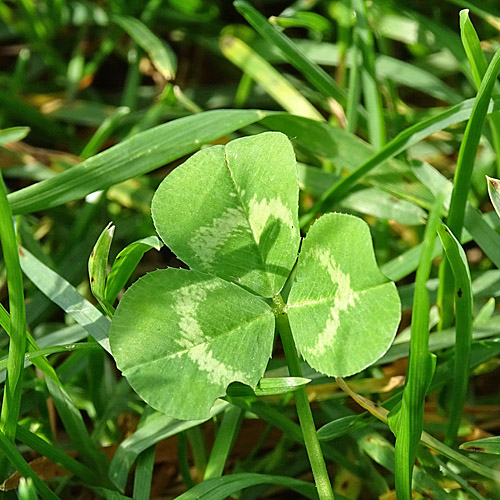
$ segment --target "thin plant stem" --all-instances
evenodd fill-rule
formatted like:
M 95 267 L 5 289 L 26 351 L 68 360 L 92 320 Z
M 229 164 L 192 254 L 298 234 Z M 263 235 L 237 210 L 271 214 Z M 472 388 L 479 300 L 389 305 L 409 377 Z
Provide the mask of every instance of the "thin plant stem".
M 302 432 L 306 448 L 320 500 L 334 500 L 334 496 L 323 455 L 317 434 L 305 387 L 302 387 L 294 393 L 297 411 Z M 286 306 L 280 294 L 273 298 L 277 329 L 281 339 L 290 375 L 294 377 L 302 377 L 302 370 L 290 327 L 288 316 L 286 310 Z

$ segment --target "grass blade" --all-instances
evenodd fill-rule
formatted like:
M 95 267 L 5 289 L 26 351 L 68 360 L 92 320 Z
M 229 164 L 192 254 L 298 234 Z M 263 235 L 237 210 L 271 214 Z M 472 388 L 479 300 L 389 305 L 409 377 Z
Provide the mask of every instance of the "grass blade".
M 63 352 L 69 352 L 77 350 L 80 351 L 93 351 L 100 350 L 100 347 L 87 343 L 72 343 L 72 344 L 53 346 L 42 349 L 35 350 L 25 353 L 24 357 L 25 361 L 31 361 L 35 366 L 40 357 L 44 358 L 48 355 Z M 0 371 L 7 368 L 8 359 L 2 359 L 0 362 Z M 54 376 L 49 377 L 56 383 L 60 385 L 61 384 L 54 370 Z
M 116 128 L 121 122 L 124 117 L 130 113 L 130 109 L 127 107 L 118 107 L 113 114 L 106 118 L 99 127 L 79 155 L 81 158 L 86 159 L 96 154 L 104 143 L 109 138 Z
M 28 135 L 30 131 L 30 127 L 10 127 L 12 128 L 5 129 L 0 131 L 0 146 L 12 142 L 20 141 Z
M 243 419 L 243 413 L 241 409 L 236 407 L 227 409 L 222 418 L 222 421 L 218 429 L 214 444 L 206 466 L 203 481 L 222 476 L 224 467 L 236 437 Z
M 109 223 L 99 237 L 91 253 L 88 263 L 88 269 L 90 285 L 92 293 L 108 316 L 113 318 L 114 308 L 105 298 L 105 294 L 107 275 L 108 257 L 114 233 L 115 227 L 112 223 Z
M 323 69 L 313 62 L 285 35 L 274 26 L 247 2 L 243 0 L 236 0 L 233 4 L 238 11 L 261 36 L 268 42 L 280 49 L 283 53 L 288 62 L 301 72 L 308 81 L 314 86 L 324 95 L 328 97 L 332 97 L 343 106 L 346 103 L 347 95 Z
M 470 441 L 463 443 L 459 448 L 466 451 L 484 453 L 489 454 L 500 455 L 500 437 L 496 436 L 482 439 Z
M 441 226 L 438 231 L 446 256 L 449 262 L 454 276 L 455 286 L 456 336 L 454 363 L 454 375 L 452 384 L 450 388 L 451 396 L 449 411 L 449 418 L 445 442 L 450 447 L 454 445 L 457 436 L 468 386 L 470 357 L 473 323 L 473 298 L 470 272 L 465 253 L 460 244 L 446 226 Z
M 65 429 L 76 449 L 87 466 L 96 472 L 96 477 L 101 478 L 100 483 L 105 479 L 108 466 L 107 460 L 104 454 L 98 450 L 95 444 L 91 439 L 88 433 L 82 417 L 80 413 L 69 396 L 63 388 L 57 385 L 49 379 L 46 379 L 46 384 Z
M 78 477 L 88 484 L 95 484 L 97 478 L 95 473 L 89 468 L 68 455 L 57 447 L 41 438 L 23 427 L 18 425 L 16 431 L 16 439 L 48 459 L 59 465 Z
M 466 52 L 472 70 L 473 80 L 477 90 L 480 88 L 481 82 L 486 73 L 488 64 L 484 53 L 480 44 L 479 38 L 469 17 L 469 12 L 467 8 L 460 12 L 460 24 L 462 43 Z M 496 112 L 491 114 L 488 118 L 493 140 L 493 145 L 496 155 L 497 174 L 500 175 L 500 113 Z
M 0 415 L 0 429 L 7 440 L 14 441 L 17 422 L 19 415 L 22 395 L 24 356 L 26 349 L 26 313 L 25 309 L 23 279 L 19 259 L 19 252 L 14 229 L 11 209 L 7 199 L 7 193 L 1 172 L 0 173 L 0 238 L 5 268 L 7 273 L 7 282 L 9 298 L 10 320 L 10 333 L 9 350 L 7 366 L 7 376 Z M 0 461 L 0 479 L 4 478 L 7 464 L 4 456 Z
M 305 498 L 313 500 L 317 500 L 317 494 L 314 485 L 300 480 L 283 476 L 277 476 L 252 473 L 240 473 L 204 481 L 176 498 L 176 500 L 223 500 L 235 493 L 251 486 L 265 484 L 269 484 L 286 487 L 295 491 Z M 345 497 L 338 496 L 338 500 L 345 500 Z
M 257 396 L 264 396 L 284 394 L 296 391 L 310 382 L 310 379 L 299 377 L 283 377 L 277 378 L 265 377 L 260 380 L 254 390 L 247 385 L 236 382 L 232 383 L 228 388 L 227 395 L 232 397 Z
M 53 271 L 36 258 L 25 249 L 20 253 L 22 270 L 26 275 L 40 291 L 67 313 L 91 335 L 106 351 L 110 352 L 108 333 L 110 323 L 108 319 L 104 316 L 89 302 L 81 296 L 73 286 L 57 273 Z
M 436 200 L 430 213 L 424 236 L 424 245 L 417 273 L 411 326 L 412 330 L 409 362 L 407 372 L 406 382 L 401 402 L 396 408 L 391 411 L 389 418 L 389 425 L 396 438 L 395 450 L 396 470 L 396 491 L 399 500 L 411 500 L 412 473 L 417 449 L 423 427 L 423 417 L 425 396 L 431 382 L 435 367 L 435 356 L 430 354 L 428 346 L 429 336 L 429 299 L 426 285 L 432 266 L 432 253 L 442 210 L 444 196 L 440 195 Z
M 43 372 L 47 376 L 56 382 L 60 384 L 59 380 L 55 371 L 46 358 L 45 355 L 40 354 L 33 356 L 35 352 L 39 352 L 39 348 L 36 342 L 30 333 L 27 330 L 25 333 L 27 341 L 28 353 L 25 353 L 25 359 L 33 357 L 33 364 Z M 0 303 L 0 325 L 10 337 L 10 315 Z M 6 368 L 6 366 L 2 366 L 2 370 Z
M 164 41 L 159 38 L 143 23 L 139 20 L 132 17 L 118 16 L 113 16 L 113 21 L 129 34 L 132 39 L 147 53 L 153 64 L 162 76 L 168 81 L 175 79 L 177 65 L 175 53 Z
M 301 227 L 306 226 L 318 213 L 327 211 L 334 201 L 338 201 L 342 198 L 365 176 L 380 164 L 398 154 L 432 134 L 449 126 L 469 118 L 472 112 L 475 100 L 470 99 L 447 109 L 438 115 L 419 122 L 401 132 L 376 154 L 330 188 L 313 206 L 308 212 L 301 217 L 300 222 Z M 495 105 L 489 107 L 489 113 L 500 108 L 500 101 L 495 101 Z M 271 116 L 265 122 L 272 122 L 275 118 Z
M 239 39 L 232 36 L 226 35 L 220 39 L 220 47 L 223 54 L 227 58 L 255 81 L 261 85 L 271 97 L 277 101 L 282 107 L 290 113 L 320 121 L 324 120 L 320 113 L 271 65 L 252 50 L 249 46 Z
M 468 458 L 451 448 L 450 448 L 424 431 L 421 435 L 421 443 L 433 450 L 462 465 L 482 476 L 497 482 L 500 481 L 500 472 Z M 342 390 L 348 394 L 362 407 L 367 410 L 373 415 L 380 420 L 387 423 L 389 413 L 386 409 L 366 398 L 353 392 L 345 382 L 344 380 L 337 378 L 337 383 Z
M 159 251 L 163 245 L 160 239 L 155 236 L 150 236 L 137 241 L 130 244 L 126 247 L 117 255 L 110 271 L 106 282 L 105 297 L 109 304 L 113 304 L 119 293 L 124 287 L 143 256 L 146 252 L 153 248 Z
M 498 50 L 489 65 L 478 92 L 470 118 L 463 137 L 458 156 L 454 180 L 454 185 L 447 220 L 448 227 L 458 240 L 460 239 L 464 222 L 467 200 L 471 182 L 473 168 L 491 96 L 500 68 L 500 50 Z M 438 303 L 441 312 L 440 329 L 450 326 L 453 321 L 453 293 L 454 283 L 451 268 L 447 259 L 443 259 L 440 268 L 440 284 L 438 292 Z
M 377 87 L 377 81 L 375 69 L 375 61 L 373 36 L 368 25 L 366 8 L 364 0 L 352 0 L 352 5 L 356 15 L 356 23 L 355 30 L 357 34 L 357 38 L 363 58 L 362 76 L 363 90 L 368 117 L 368 130 L 370 141 L 377 150 L 381 149 L 386 141 L 386 134 L 382 103 L 381 97 Z
M 39 494 L 46 500 L 61 500 L 58 496 L 41 480 L 24 459 L 10 439 L 7 438 L 4 433 L 0 431 L 0 445 L 4 454 L 15 469 L 24 477 L 31 478 Z M 0 485 L 0 491 L 2 488 Z
M 24 188 L 9 195 L 13 213 L 28 213 L 57 206 L 67 202 L 82 198 L 94 191 L 103 189 L 133 177 L 146 173 L 194 151 L 203 145 L 218 138 L 262 119 L 266 113 L 256 110 L 216 110 L 181 118 L 138 134 L 52 178 Z
M 151 483 L 155 461 L 156 446 L 152 446 L 140 454 L 137 460 L 134 478 L 133 497 L 134 500 L 150 500 Z

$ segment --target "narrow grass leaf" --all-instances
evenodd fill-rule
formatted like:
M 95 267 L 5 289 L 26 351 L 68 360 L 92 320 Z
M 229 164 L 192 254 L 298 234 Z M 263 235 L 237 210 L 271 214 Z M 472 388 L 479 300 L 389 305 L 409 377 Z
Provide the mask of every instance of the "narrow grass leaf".
M 44 358 L 48 355 L 63 352 L 69 352 L 77 350 L 92 351 L 101 350 L 98 346 L 85 342 L 79 344 L 75 343 L 64 345 L 48 347 L 43 349 L 34 350 L 30 350 L 30 352 L 25 353 L 25 361 L 31 361 L 37 367 L 37 361 L 40 361 L 39 358 Z M 56 384 L 61 384 L 54 370 L 49 364 L 51 371 L 48 375 Z M 0 359 L 0 371 L 7 369 L 8 359 Z M 42 365 L 44 369 L 46 367 Z M 54 371 L 54 374 L 50 373 Z
M 412 318 L 412 330 L 409 363 L 407 371 L 406 383 L 401 402 L 390 414 L 389 421 L 390 428 L 396 437 L 395 452 L 396 468 L 396 490 L 398 498 L 402 500 L 411 500 L 412 475 L 417 448 L 423 428 L 423 417 L 425 397 L 433 376 L 435 365 L 435 356 L 429 353 L 428 343 L 429 339 L 429 299 L 426 285 L 432 266 L 432 253 L 442 210 L 444 194 L 437 198 L 430 213 L 424 236 L 424 245 L 419 266 L 417 271 Z
M 495 210 L 500 218 L 500 180 L 486 176 L 487 181 L 488 191 L 490 200 Z
M 0 130 L 0 146 L 12 142 L 20 141 L 28 135 L 30 131 L 30 127 L 11 127 L 11 128 Z
M 478 91 L 459 151 L 454 180 L 454 185 L 447 220 L 447 225 L 456 238 L 460 240 L 465 216 L 468 195 L 471 183 L 472 173 L 483 128 L 494 85 L 497 79 L 500 68 L 500 50 L 498 50 L 491 61 Z M 440 285 L 438 291 L 438 303 L 441 313 L 439 328 L 445 328 L 451 325 L 453 321 L 454 283 L 451 267 L 447 259 L 443 259 L 440 268 Z
M 500 437 L 496 436 L 477 440 L 469 441 L 460 445 L 460 449 L 465 451 L 483 453 L 489 454 L 500 455 Z
M 99 487 L 92 487 L 91 489 L 102 498 L 106 500 L 135 500 L 135 498 L 131 498 L 111 489 Z
M 102 146 L 111 135 L 119 124 L 123 121 L 121 120 L 130 113 L 130 108 L 122 106 L 117 108 L 113 113 L 103 121 L 79 155 L 82 159 L 86 159 L 96 154 Z
M 379 79 L 388 79 L 397 84 L 414 89 L 451 104 L 457 104 L 463 100 L 463 96 L 442 80 L 432 72 L 420 67 L 384 54 L 376 54 L 375 63 L 375 72 Z M 294 44 L 309 58 L 317 64 L 331 66 L 340 66 L 342 62 L 341 50 L 337 44 L 323 42 L 319 43 L 308 39 L 293 39 Z M 348 100 L 346 106 L 346 117 L 348 117 L 350 106 L 358 112 L 359 98 L 356 94 L 361 91 L 360 72 L 362 68 L 362 61 L 356 34 L 354 32 L 351 44 L 345 63 L 350 69 Z M 255 41 L 252 46 L 272 64 L 278 64 L 287 61 L 279 52 L 266 50 L 265 42 L 261 43 Z M 356 87 L 350 78 L 355 78 L 356 72 L 359 81 Z
M 436 332 L 429 338 L 429 350 L 433 352 L 449 348 L 455 345 L 455 328 L 452 328 Z M 476 340 L 486 339 L 497 335 L 500 328 L 500 317 L 495 317 L 487 322 L 474 326 L 472 337 Z M 393 362 L 393 361 L 407 357 L 409 353 L 409 341 L 404 341 L 393 345 L 385 355 L 375 363 L 381 365 Z
M 20 253 L 22 269 L 25 274 L 41 292 L 68 314 L 92 336 L 106 351 L 110 352 L 108 333 L 110 323 L 108 319 L 104 316 L 89 302 L 80 295 L 74 287 L 61 276 L 53 271 L 27 251 L 26 249 L 22 249 Z
M 134 242 L 130 244 L 126 247 L 116 256 L 106 281 L 105 298 L 109 304 L 113 304 L 119 293 L 124 287 L 145 253 L 153 248 L 159 251 L 163 245 L 159 238 L 155 236 L 150 236 Z
M 453 382 L 450 388 L 451 394 L 449 409 L 449 417 L 445 442 L 451 448 L 454 444 L 457 436 L 467 392 L 469 376 L 470 353 L 473 327 L 473 298 L 470 272 L 465 253 L 462 247 L 446 226 L 442 225 L 437 229 L 447 258 L 450 263 L 454 277 L 455 283 L 456 338 L 454 358 L 454 373 Z
M 243 384 L 236 382 L 230 385 L 227 391 L 227 395 L 232 397 L 257 396 L 266 396 L 284 394 L 296 391 L 301 387 L 309 383 L 310 379 L 299 377 L 291 377 L 269 378 L 261 378 L 254 390 Z
M 469 61 L 472 71 L 473 79 L 476 89 L 479 89 L 483 78 L 486 73 L 488 64 L 486 57 L 482 49 L 479 38 L 469 17 L 469 12 L 467 8 L 460 12 L 460 21 L 461 39 Z M 500 175 L 500 112 L 494 112 L 487 118 L 491 129 L 493 146 L 496 154 L 497 175 Z
M 375 67 L 375 61 L 374 44 L 372 32 L 368 24 L 367 16 L 367 12 L 364 0 L 352 0 L 352 6 L 356 16 L 356 23 L 355 28 L 359 45 L 363 59 L 363 63 L 361 73 L 365 103 L 368 116 L 368 130 L 370 141 L 374 146 L 378 150 L 382 148 L 386 141 L 386 134 L 382 103 L 381 97 L 378 88 Z
M 54 445 L 41 438 L 18 424 L 16 431 L 16 439 L 41 455 L 64 468 L 71 473 L 75 475 L 87 484 L 95 484 L 98 478 L 94 470 L 82 464 Z
M 297 479 L 284 476 L 276 476 L 253 473 L 240 473 L 206 480 L 176 498 L 176 500 L 223 500 L 235 493 L 252 486 L 264 484 L 268 484 L 285 487 L 293 490 L 305 498 L 313 500 L 317 500 L 317 495 L 315 485 Z M 337 500 L 345 500 L 344 496 L 336 495 Z
M 469 17 L 469 9 L 460 10 L 460 30 L 462 42 L 470 64 L 472 72 L 474 83 L 477 89 L 480 87 L 482 79 L 487 70 L 488 64 L 484 53 L 480 45 L 480 41 Z
M 37 343 L 31 334 L 26 329 L 25 333 L 27 341 L 27 347 L 29 352 L 25 354 L 25 360 L 33 356 L 33 364 L 42 371 L 45 375 L 49 377 L 57 383 L 60 383 L 55 371 L 46 358 L 44 354 L 33 355 L 36 352 L 40 352 Z M 10 315 L 0 303 L 0 325 L 10 337 Z M 6 369 L 7 360 L 2 362 L 6 364 L 0 370 Z
M 495 481 L 500 481 L 500 472 L 468 458 L 457 451 L 449 447 L 424 431 L 421 435 L 421 441 L 424 445 L 450 459 L 460 464 L 482 476 Z M 337 383 L 342 390 L 348 394 L 362 407 L 367 410 L 378 419 L 386 423 L 390 417 L 390 412 L 381 406 L 362 396 L 353 392 L 345 382 L 341 378 L 336 378 Z
M 222 476 L 226 462 L 239 430 L 243 417 L 243 413 L 241 408 L 233 407 L 226 410 L 222 417 L 208 461 L 205 469 L 205 473 L 203 477 L 203 481 Z
M 135 472 L 134 476 L 133 497 L 134 500 L 150 500 L 151 485 L 153 477 L 153 471 L 155 462 L 156 446 L 152 446 L 140 454 L 137 459 Z
M 96 471 L 97 477 L 104 478 L 108 468 L 108 463 L 105 456 L 91 439 L 81 415 L 68 394 L 63 388 L 57 385 L 49 379 L 46 379 L 46 384 L 55 406 L 67 433 L 79 454 L 88 467 Z
M 329 441 L 335 439 L 358 429 L 365 427 L 367 418 L 366 413 L 359 415 L 350 415 L 336 419 L 322 426 L 318 431 L 318 438 L 322 441 Z
M 31 478 L 38 492 L 44 500 L 61 500 L 38 476 L 31 468 L 20 453 L 12 441 L 6 437 L 4 433 L 0 431 L 0 443 L 3 453 L 7 458 L 13 467 L 24 477 Z M 0 485 L 0 490 L 3 490 L 2 485 Z
M 329 188 L 305 215 L 301 217 L 301 227 L 307 225 L 317 214 L 328 210 L 334 201 L 338 201 L 348 193 L 357 183 L 377 166 L 434 133 L 458 122 L 468 119 L 471 115 L 475 101 L 470 99 L 447 109 L 438 115 L 419 122 L 401 132 L 376 154 L 358 167 L 348 175 Z M 489 107 L 489 112 L 500 108 L 500 100 L 494 100 L 494 106 Z
M 392 444 L 380 434 L 376 432 L 361 431 L 357 440 L 364 452 L 375 462 L 393 473 L 395 472 L 394 453 L 394 448 Z M 413 473 L 413 479 L 415 490 L 422 495 L 432 496 L 434 500 L 449 500 L 449 495 L 432 477 L 423 467 L 415 467 Z
M 43 181 L 10 194 L 9 199 L 14 214 L 27 213 L 57 206 L 73 200 L 80 199 L 93 192 L 153 170 L 198 149 L 203 145 L 220 137 L 260 120 L 265 116 L 265 112 L 254 110 L 216 110 L 178 119 L 138 134 L 50 179 Z
M 351 57 L 352 63 L 349 74 L 348 95 L 346 105 L 346 116 L 347 124 L 346 128 L 348 132 L 355 133 L 358 123 L 361 94 L 361 70 L 362 66 L 361 61 L 361 57 L 360 43 L 357 31 L 354 31 L 352 38 L 351 49 Z
M 173 80 L 175 77 L 177 66 L 176 56 L 171 47 L 158 37 L 142 22 L 138 19 L 132 17 L 118 16 L 114 15 L 112 20 L 128 33 L 133 40 L 147 53 L 155 67 L 164 78 L 168 81 Z
M 10 205 L 7 199 L 7 193 L 1 172 L 0 173 L 0 239 L 7 279 L 7 285 L 9 298 L 10 320 L 9 328 L 10 333 L 7 368 L 7 377 L 4 390 L 0 415 L 0 429 L 7 440 L 14 441 L 17 422 L 19 416 L 21 403 L 23 380 L 24 355 L 26 350 L 26 313 L 25 309 L 23 279 L 19 259 L 19 253 Z M 5 474 L 7 464 L 4 457 L 0 457 L 0 480 Z
M 109 223 L 99 237 L 90 255 L 88 263 L 88 269 L 90 285 L 92 293 L 108 316 L 112 317 L 114 313 L 114 307 L 105 299 L 105 294 L 107 275 L 108 257 L 114 233 L 115 227 L 112 223 Z
M 343 106 L 346 102 L 347 95 L 323 69 L 313 62 L 295 45 L 291 39 L 281 32 L 247 2 L 243 0 L 237 0 L 233 4 L 238 11 L 261 36 L 268 42 L 280 49 L 283 53 L 288 62 L 301 72 L 307 80 L 319 90 L 324 95 L 328 97 L 332 97 Z
M 163 414 L 157 413 L 144 425 L 121 442 L 116 451 L 110 464 L 108 475 L 112 482 L 117 486 L 120 491 L 124 491 L 130 469 L 140 454 L 147 449 L 159 442 L 195 426 L 199 425 L 209 419 L 191 421 L 183 421 L 174 419 Z M 212 409 L 210 418 L 220 413 L 228 407 L 228 403 L 218 400 Z
M 283 77 L 281 73 L 256 53 L 246 44 L 238 38 L 228 35 L 224 35 L 220 41 L 220 47 L 223 54 L 228 59 L 256 82 L 260 84 L 272 98 L 276 100 L 282 107 L 290 113 L 320 121 L 324 120 L 321 114 Z

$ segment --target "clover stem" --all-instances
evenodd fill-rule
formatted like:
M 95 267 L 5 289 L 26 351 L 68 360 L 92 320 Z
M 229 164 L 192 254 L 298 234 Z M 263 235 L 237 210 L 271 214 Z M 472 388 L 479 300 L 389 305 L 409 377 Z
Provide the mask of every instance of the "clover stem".
M 305 387 L 301 387 L 300 389 L 294 392 L 295 401 L 300 424 L 306 448 L 314 478 L 318 494 L 320 500 L 334 500 L 334 495 L 316 430 Z M 285 304 L 280 294 L 273 298 L 277 330 L 280 336 L 284 350 L 290 376 L 297 377 L 302 377 L 302 371 L 294 340 L 291 331 Z

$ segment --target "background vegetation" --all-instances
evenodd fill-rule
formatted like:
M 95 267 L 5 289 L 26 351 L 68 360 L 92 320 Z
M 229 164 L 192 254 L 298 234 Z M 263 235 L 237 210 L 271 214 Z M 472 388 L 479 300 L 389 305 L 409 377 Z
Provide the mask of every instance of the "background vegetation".
M 0 419 L 1 469 L 5 498 L 178 498 L 316 498 L 292 396 L 255 396 L 236 392 L 217 407 L 217 416 L 205 422 L 178 421 L 154 411 L 135 395 L 104 349 L 109 321 L 90 291 L 87 262 L 98 237 L 111 220 L 115 226 L 109 262 L 126 246 L 132 255 L 124 274 L 129 283 L 150 270 L 181 264 L 154 236 L 149 206 L 156 187 L 173 168 L 202 146 L 268 130 L 282 131 L 291 139 L 297 155 L 303 232 L 318 214 L 333 211 L 356 214 L 369 222 L 378 262 L 385 276 L 397 282 L 404 318 L 394 345 L 376 364 L 345 383 L 324 377 L 303 365 L 304 375 L 313 381 L 306 387 L 337 498 L 373 499 L 410 498 L 408 481 L 413 473 L 414 498 L 498 499 L 499 443 L 494 437 L 499 431 L 498 370 L 500 355 L 500 321 L 494 300 L 500 292 L 500 222 L 489 201 L 485 176 L 500 177 L 500 101 L 498 91 L 500 9 L 495 1 L 395 2 L 388 0 L 319 0 L 275 1 L 231 2 L 220 0 L 105 0 L 101 1 L 21 0 L 0 2 L 0 167 L 9 195 L 0 192 L 0 232 L 4 252 L 0 267 L 0 321 L 1 377 L 4 397 Z M 277 378 L 288 374 L 279 342 L 267 373 Z M 402 413 L 387 426 L 387 412 L 402 400 Z M 24 277 L 20 272 L 16 240 L 24 247 L 20 256 Z M 28 331 L 27 354 L 24 347 L 25 323 Z M 407 364 L 412 330 L 412 361 Z M 438 357 L 434 371 L 429 351 Z M 452 233 L 439 224 L 442 216 Z M 19 362 L 26 357 L 24 374 Z

